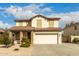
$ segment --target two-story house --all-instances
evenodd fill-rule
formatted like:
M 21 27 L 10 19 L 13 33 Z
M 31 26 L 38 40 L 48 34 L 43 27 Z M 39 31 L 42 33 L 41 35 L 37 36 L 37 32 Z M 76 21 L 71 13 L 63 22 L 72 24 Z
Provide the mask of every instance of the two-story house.
M 17 40 L 21 41 L 23 37 L 28 37 L 30 40 L 32 45 L 33 44 L 60 44 L 61 42 L 61 28 L 59 28 L 59 22 L 60 18 L 49 18 L 41 15 L 37 15 L 29 19 L 23 19 L 15 20 L 16 24 L 16 26 L 10 28 L 9 36 L 11 39 L 14 35 L 15 36 L 15 40 Z

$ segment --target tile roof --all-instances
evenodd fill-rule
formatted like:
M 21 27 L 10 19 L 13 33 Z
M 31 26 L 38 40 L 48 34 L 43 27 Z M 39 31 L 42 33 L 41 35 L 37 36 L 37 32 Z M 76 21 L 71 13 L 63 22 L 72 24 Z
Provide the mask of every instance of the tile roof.
M 17 19 L 14 21 L 20 21 L 18 22 L 26 21 L 30 21 L 36 17 L 42 17 L 48 20 L 60 20 L 60 18 L 49 18 L 41 15 L 38 15 L 34 16 L 29 19 Z
M 37 16 L 33 16 L 31 19 L 31 20 L 36 17 L 42 17 L 47 19 L 48 20 L 59 20 L 61 18 L 49 18 L 45 16 L 41 15 L 35 15 Z
M 47 28 L 35 28 L 35 31 L 61 31 L 63 29 L 60 28 L 51 27 Z
M 10 30 L 33 30 L 34 28 L 33 27 L 25 26 L 13 26 L 15 27 L 11 27 Z
M 16 21 L 21 22 L 27 22 L 32 20 L 26 19 L 18 19 L 14 21 L 18 22 Z
M 5 30 L 0 29 L 0 32 L 5 32 Z
M 25 26 L 16 26 L 12 27 L 8 30 L 14 30 L 14 31 L 19 30 L 30 31 L 28 30 L 33 31 L 31 30 L 36 31 L 61 31 L 63 29 L 59 28 L 37 28 Z

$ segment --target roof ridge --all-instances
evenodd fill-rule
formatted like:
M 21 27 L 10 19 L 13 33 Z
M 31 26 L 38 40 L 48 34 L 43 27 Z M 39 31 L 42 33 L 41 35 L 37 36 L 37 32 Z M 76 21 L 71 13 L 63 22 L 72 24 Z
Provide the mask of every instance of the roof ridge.
M 41 17 L 51 20 L 49 19 L 58 20 L 61 18 L 57 17 L 53 18 L 55 17 L 48 17 L 41 15 L 36 15 L 27 20 L 25 19 L 19 19 L 14 21 L 29 21 L 36 17 Z

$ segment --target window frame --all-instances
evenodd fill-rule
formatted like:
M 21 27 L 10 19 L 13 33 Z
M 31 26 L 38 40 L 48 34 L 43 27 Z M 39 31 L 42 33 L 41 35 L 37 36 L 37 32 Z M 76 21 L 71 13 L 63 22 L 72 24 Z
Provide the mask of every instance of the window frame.
M 23 26 L 23 22 L 19 22 L 19 26 Z
M 42 20 L 40 19 L 38 19 L 36 25 L 37 23 L 37 27 L 42 28 Z
M 54 27 L 54 21 L 49 20 L 48 22 L 49 26 L 50 27 Z

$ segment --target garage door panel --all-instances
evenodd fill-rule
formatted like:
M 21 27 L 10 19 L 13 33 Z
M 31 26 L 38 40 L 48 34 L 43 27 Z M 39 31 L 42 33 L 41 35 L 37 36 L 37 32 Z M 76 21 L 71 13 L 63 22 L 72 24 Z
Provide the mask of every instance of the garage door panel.
M 35 35 L 34 44 L 57 44 L 57 35 L 54 35 L 52 34 L 53 35 L 49 34 L 50 35 L 39 34 L 41 35 L 37 34 Z

